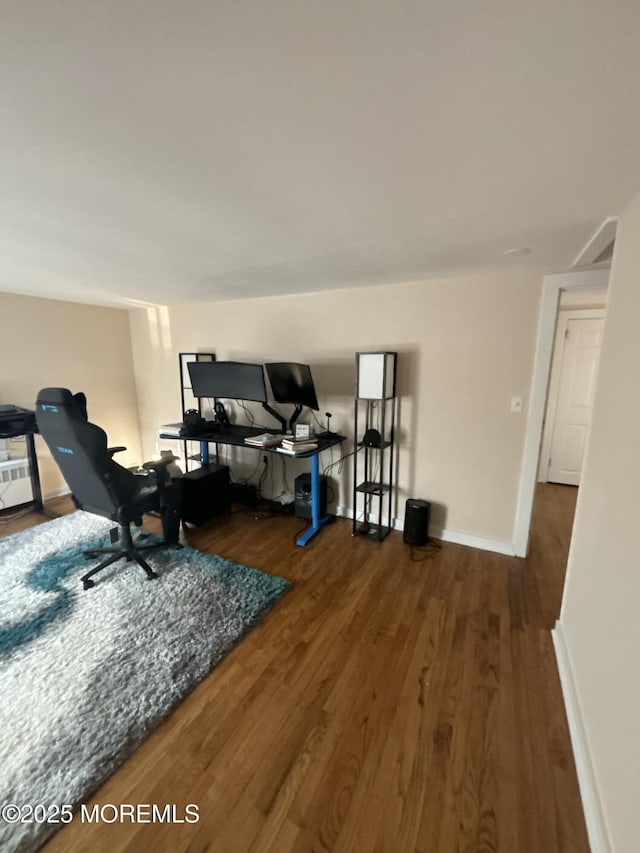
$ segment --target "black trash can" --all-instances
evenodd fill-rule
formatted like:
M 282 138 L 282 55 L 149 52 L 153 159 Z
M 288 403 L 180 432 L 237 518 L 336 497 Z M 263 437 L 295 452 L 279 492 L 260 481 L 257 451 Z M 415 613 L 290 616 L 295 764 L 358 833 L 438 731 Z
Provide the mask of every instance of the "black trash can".
M 406 544 L 413 546 L 423 546 L 427 544 L 429 537 L 428 529 L 429 525 L 431 504 L 427 501 L 418 499 L 407 499 L 405 507 L 405 511 L 403 539 Z

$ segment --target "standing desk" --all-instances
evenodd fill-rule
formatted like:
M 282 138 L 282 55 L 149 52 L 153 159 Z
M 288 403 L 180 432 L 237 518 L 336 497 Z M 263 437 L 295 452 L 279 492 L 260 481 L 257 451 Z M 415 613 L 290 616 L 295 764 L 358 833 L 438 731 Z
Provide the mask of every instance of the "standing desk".
M 28 459 L 32 490 L 32 499 L 33 509 L 39 513 L 43 513 L 43 502 L 35 444 L 34 435 L 37 431 L 34 411 L 17 406 L 6 405 L 0 412 L 0 438 L 5 439 L 25 436 L 26 442 Z
M 330 438 L 318 437 L 318 448 L 294 455 L 284 453 L 276 447 L 261 447 L 244 443 L 245 438 L 260 435 L 270 431 L 262 427 L 231 427 L 229 432 L 206 433 L 192 436 L 181 435 L 177 437 L 182 440 L 199 441 L 201 452 L 201 463 L 204 468 L 209 464 L 209 444 L 240 447 L 265 453 L 272 453 L 285 458 L 310 459 L 311 487 L 311 524 L 296 540 L 296 544 L 302 547 L 332 519 L 329 515 L 320 516 L 320 482 L 319 457 L 322 452 L 343 442 L 346 437 L 338 435 Z M 175 433 L 160 432 L 159 438 L 176 440 Z

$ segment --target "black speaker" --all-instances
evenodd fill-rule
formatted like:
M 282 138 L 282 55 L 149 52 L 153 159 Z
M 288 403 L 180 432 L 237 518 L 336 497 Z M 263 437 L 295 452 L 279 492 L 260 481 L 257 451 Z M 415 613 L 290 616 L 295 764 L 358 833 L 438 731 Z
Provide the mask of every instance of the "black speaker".
M 197 469 L 184 475 L 182 479 L 183 491 L 181 516 L 183 521 L 199 526 L 218 515 L 229 511 L 231 506 L 231 494 L 229 466 L 210 464 L 208 467 Z
M 294 485 L 295 502 L 294 503 L 294 514 L 298 517 L 310 519 L 312 517 L 311 508 L 311 477 L 310 473 L 304 473 L 295 478 Z M 319 479 L 319 515 L 322 516 L 326 515 L 327 501 L 327 487 L 326 476 L 321 475 Z
M 367 429 L 363 437 L 362 444 L 367 447 L 376 448 L 381 448 L 383 443 L 382 438 L 380 434 L 377 430 L 373 429 Z
M 427 501 L 416 499 L 407 499 L 405 507 L 405 511 L 403 539 L 406 544 L 413 546 L 423 546 L 427 544 L 429 536 L 428 532 L 430 517 L 431 504 Z

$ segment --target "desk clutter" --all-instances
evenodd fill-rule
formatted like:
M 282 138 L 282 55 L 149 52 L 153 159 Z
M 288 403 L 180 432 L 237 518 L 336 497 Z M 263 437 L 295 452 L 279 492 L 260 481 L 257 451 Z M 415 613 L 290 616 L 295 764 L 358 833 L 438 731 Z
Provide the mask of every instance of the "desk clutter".
M 253 437 L 249 436 L 244 438 L 244 443 L 248 445 L 260 448 L 268 448 L 279 447 L 284 437 L 280 434 L 274 434 L 266 432 Z
M 294 456 L 318 449 L 319 445 L 319 439 L 311 435 L 309 438 L 296 438 L 291 434 L 282 435 L 267 433 L 263 433 L 257 436 L 244 438 L 244 443 L 249 446 L 267 449 L 272 449 L 278 452 Z
M 298 455 L 315 449 L 319 447 L 319 440 L 312 435 L 308 438 L 301 438 L 287 437 L 283 438 L 278 449 L 279 451 L 288 455 Z

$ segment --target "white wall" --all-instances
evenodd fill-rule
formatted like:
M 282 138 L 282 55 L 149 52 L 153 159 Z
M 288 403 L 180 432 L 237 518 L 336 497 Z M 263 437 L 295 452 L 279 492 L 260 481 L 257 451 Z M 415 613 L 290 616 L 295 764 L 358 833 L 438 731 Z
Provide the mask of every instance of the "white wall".
M 69 387 L 73 392 L 82 390 L 88 395 L 88 408 L 91 419 L 106 429 L 111 445 L 127 445 L 128 451 L 118 455 L 118 461 L 124 464 L 134 464 L 140 460 L 140 444 L 136 392 L 133 373 L 128 314 L 126 310 L 85 305 L 63 301 L 43 299 L 0 292 L 0 403 L 12 403 L 33 409 L 38 389 L 55 386 Z M 62 478 L 42 439 L 36 437 L 36 443 L 44 497 L 65 488 Z M 13 457 L 20 451 L 20 446 L 17 440 L 11 442 Z
M 509 406 L 512 395 L 528 399 L 542 275 L 537 272 L 508 273 L 293 296 L 131 310 L 132 342 L 145 456 L 155 451 L 158 425 L 180 419 L 178 356 L 179 351 L 213 351 L 218 358 L 250 361 L 289 360 L 311 363 L 322 412 L 333 411 L 332 427 L 352 437 L 355 352 L 380 349 L 398 350 L 399 428 L 399 453 L 397 515 L 403 517 L 405 498 L 416 497 L 432 500 L 433 527 L 508 545 L 512 537 L 526 414 L 510 414 Z M 351 506 L 351 469 L 348 465 L 336 491 L 338 505 Z
M 612 267 L 598 385 L 589 442 L 578 503 L 562 609 L 558 630 L 564 639 L 577 696 L 577 714 L 583 723 L 588 751 L 612 849 L 618 853 L 634 853 L 640 849 L 640 821 L 637 802 L 640 794 L 640 686 L 638 663 L 640 656 L 640 551 L 638 543 L 638 519 L 640 515 L 640 333 L 640 194 L 620 218 Z

